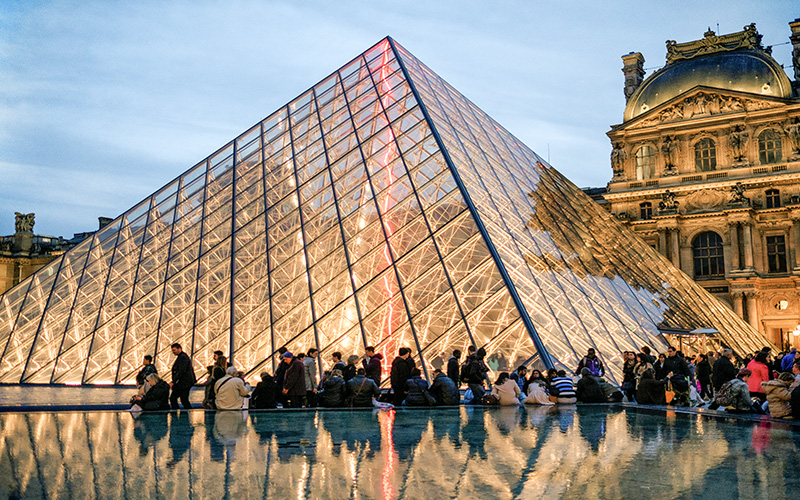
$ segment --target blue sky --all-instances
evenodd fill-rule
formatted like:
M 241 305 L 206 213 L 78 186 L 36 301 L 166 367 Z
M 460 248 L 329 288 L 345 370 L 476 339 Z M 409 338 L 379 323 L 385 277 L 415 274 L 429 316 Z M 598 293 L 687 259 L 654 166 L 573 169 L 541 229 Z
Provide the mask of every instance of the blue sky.
M 727 34 L 755 21 L 766 45 L 775 45 L 773 54 L 792 79 L 788 23 L 800 14 L 793 1 L 551 1 L 273 1 L 23 1 L 3 0 L 0 6 L 0 235 L 13 234 L 13 212 L 36 212 L 36 233 L 71 237 L 72 233 L 95 229 L 98 216 L 115 217 L 388 34 L 541 155 L 579 186 L 602 186 L 610 179 L 608 129 L 621 121 L 624 105 L 621 54 L 641 50 L 648 69 L 664 65 L 665 40 L 687 41 L 701 38 L 708 27 Z

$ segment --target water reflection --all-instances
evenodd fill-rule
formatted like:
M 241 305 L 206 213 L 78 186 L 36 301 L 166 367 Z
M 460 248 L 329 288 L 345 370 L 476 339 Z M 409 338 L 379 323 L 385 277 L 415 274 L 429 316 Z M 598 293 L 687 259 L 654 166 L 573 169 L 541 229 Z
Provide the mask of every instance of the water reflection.
M 0 497 L 45 498 L 262 498 L 273 497 L 324 498 L 451 498 L 455 497 L 536 498 L 712 497 L 724 490 L 743 498 L 786 498 L 800 486 L 798 479 L 800 432 L 782 424 L 731 422 L 688 416 L 639 413 L 618 408 L 561 406 L 537 408 L 463 408 L 451 411 L 406 410 L 397 412 L 245 413 L 240 412 L 147 414 L 134 418 L 129 413 L 0 414 Z

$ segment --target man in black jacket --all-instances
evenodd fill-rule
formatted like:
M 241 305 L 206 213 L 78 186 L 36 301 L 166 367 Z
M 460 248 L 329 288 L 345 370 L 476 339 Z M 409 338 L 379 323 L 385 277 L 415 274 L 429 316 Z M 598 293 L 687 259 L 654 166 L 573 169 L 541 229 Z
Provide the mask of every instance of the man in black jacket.
M 446 375 L 458 386 L 460 378 L 460 361 L 461 351 L 457 349 L 453 351 L 452 355 L 449 359 L 447 365 L 447 371 Z
M 365 376 L 365 371 L 362 367 L 357 370 L 357 375 L 347 382 L 347 396 L 351 406 L 356 407 L 368 407 L 372 406 L 372 399 L 380 397 L 380 390 L 373 380 Z
M 170 398 L 170 402 L 172 409 L 179 409 L 181 405 L 177 404 L 179 399 L 184 408 L 188 410 L 192 408 L 189 398 L 189 393 L 196 380 L 192 366 L 191 358 L 182 350 L 182 346 L 178 343 L 174 343 L 171 347 L 172 352 L 176 357 L 172 367 L 172 383 L 170 384 L 172 391 Z
M 731 349 L 727 348 L 722 351 L 722 356 L 713 364 L 713 374 L 712 381 L 715 393 L 727 382 L 728 382 L 737 376 L 737 370 L 732 363 L 733 353 Z
M 410 350 L 402 346 L 398 352 L 398 356 L 393 359 L 390 376 L 393 393 L 393 403 L 397 406 L 401 406 L 405 397 L 406 383 L 411 377 L 411 371 L 413 367 L 413 359 L 409 364 Z
M 436 400 L 439 405 L 455 406 L 460 403 L 460 394 L 455 382 L 439 370 L 434 370 L 434 381 L 429 391 Z

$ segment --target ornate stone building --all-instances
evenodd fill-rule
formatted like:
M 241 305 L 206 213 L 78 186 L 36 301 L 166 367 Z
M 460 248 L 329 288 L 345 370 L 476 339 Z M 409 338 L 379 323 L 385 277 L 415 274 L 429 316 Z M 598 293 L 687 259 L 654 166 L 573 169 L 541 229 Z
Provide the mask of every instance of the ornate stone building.
M 753 23 L 737 33 L 719 36 L 709 30 L 702 39 L 686 43 L 667 42 L 666 65 L 644 79 L 644 58 L 640 52 L 623 56 L 626 104 L 623 122 L 607 132 L 612 144 L 611 158 L 613 177 L 604 196 L 608 209 L 666 257 L 779 346 L 800 345 L 800 293 L 800 88 L 800 18 L 790 23 L 795 81 L 791 81 L 764 45 Z
M 0 294 L 11 288 L 66 251 L 79 243 L 95 232 L 88 232 L 75 234 L 72 239 L 67 240 L 60 236 L 37 235 L 33 232 L 35 213 L 25 214 L 17 212 L 15 219 L 15 234 L 6 236 L 0 236 Z M 99 217 L 99 225 L 101 229 L 112 220 L 105 217 Z

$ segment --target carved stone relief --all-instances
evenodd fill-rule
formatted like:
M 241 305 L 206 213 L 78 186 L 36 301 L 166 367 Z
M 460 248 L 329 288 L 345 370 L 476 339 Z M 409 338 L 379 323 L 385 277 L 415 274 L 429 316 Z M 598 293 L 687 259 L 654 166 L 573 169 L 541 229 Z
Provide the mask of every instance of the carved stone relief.
M 720 209 L 725 205 L 728 200 L 728 195 L 721 191 L 709 189 L 701 189 L 703 190 L 693 192 L 684 198 L 684 208 L 687 213 L 710 211 L 715 211 Z
M 767 101 L 749 99 L 732 96 L 724 96 L 700 92 L 662 110 L 655 116 L 639 122 L 629 128 L 634 129 L 650 127 L 662 123 L 673 122 L 694 117 L 715 115 L 757 110 L 780 106 L 781 105 Z

